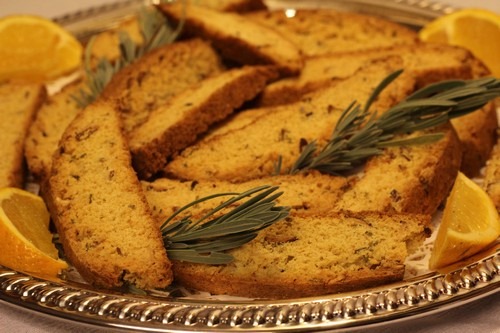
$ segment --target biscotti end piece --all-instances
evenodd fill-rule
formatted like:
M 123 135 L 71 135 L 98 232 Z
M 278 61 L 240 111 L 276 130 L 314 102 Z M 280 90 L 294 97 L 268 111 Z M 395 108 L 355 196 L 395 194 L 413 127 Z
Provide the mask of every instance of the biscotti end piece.
M 46 91 L 43 85 L 35 84 L 26 84 L 2 83 L 0 86 L 0 111 L 1 115 L 0 128 L 0 187 L 23 187 L 24 177 L 24 143 L 30 126 L 34 118 L 36 113 L 46 96 Z
M 423 241 L 428 233 L 429 215 L 388 215 L 366 212 L 358 214 L 346 213 L 316 217 L 304 217 L 293 215 L 260 232 L 255 240 L 229 252 L 235 257 L 234 261 L 226 265 L 213 266 L 180 262 L 174 262 L 174 278 L 184 286 L 216 294 L 224 294 L 247 297 L 281 299 L 324 295 L 367 288 L 402 280 L 404 273 L 404 260 L 409 253 L 408 246 L 414 247 L 415 243 Z
M 142 178 L 147 178 L 159 171 L 167 164 L 168 158 L 194 142 L 198 136 L 207 131 L 209 126 L 224 119 L 245 102 L 251 100 L 265 87 L 267 82 L 277 77 L 277 73 L 273 68 L 256 66 L 252 67 L 247 67 L 233 69 L 203 81 L 176 97 L 167 105 L 154 110 L 147 121 L 130 134 L 130 145 L 133 157 L 133 162 L 135 169 Z
M 74 118 L 79 111 L 81 110 L 72 96 L 77 95 L 78 91 L 85 86 L 82 80 L 70 84 L 57 93 L 47 98 L 38 111 L 35 119 L 30 127 L 25 144 L 25 156 L 29 170 L 36 179 L 41 181 L 50 174 L 52 157 L 57 148 L 60 139 L 65 129 Z
M 306 57 L 318 55 L 350 52 L 361 50 L 369 50 L 398 45 L 413 44 L 419 40 L 416 32 L 404 26 L 376 16 L 345 12 L 322 8 L 323 9 L 299 9 L 295 11 L 293 16 L 289 17 L 290 13 L 284 10 L 250 12 L 244 16 L 254 21 L 277 31 L 300 48 Z
M 119 116 L 111 106 L 103 103 L 96 103 L 89 106 L 76 116 L 63 135 L 59 148 L 55 155 L 45 197 L 51 214 L 62 242 L 65 255 L 86 280 L 96 286 L 111 288 L 131 284 L 141 288 L 164 288 L 172 282 L 171 264 L 167 257 L 160 231 L 151 214 L 140 184 L 131 166 L 131 159 L 128 146 L 121 132 L 121 122 Z
M 120 113 L 123 119 L 125 133 L 129 132 L 146 121 L 151 111 L 166 103 L 173 97 L 193 85 L 209 77 L 221 73 L 224 69 L 219 57 L 209 43 L 198 39 L 194 39 L 175 43 L 160 47 L 146 54 L 133 63 L 120 70 L 112 79 L 103 92 L 101 97 L 111 102 Z
M 302 55 L 297 46 L 275 31 L 235 13 L 223 13 L 197 6 L 191 5 L 186 8 L 185 17 L 185 33 L 190 36 L 197 36 L 211 41 L 215 48 L 219 50 L 223 57 L 243 65 L 276 65 L 283 76 L 297 75 L 303 67 Z M 183 15 L 183 9 L 181 4 L 163 4 L 158 7 L 169 19 L 178 23 Z

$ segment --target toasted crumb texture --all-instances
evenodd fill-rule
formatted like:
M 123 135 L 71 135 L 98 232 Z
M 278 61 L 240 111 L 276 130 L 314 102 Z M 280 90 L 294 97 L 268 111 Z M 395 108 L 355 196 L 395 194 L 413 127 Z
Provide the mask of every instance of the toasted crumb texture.
M 217 193 L 242 193 L 254 188 L 266 185 L 279 186 L 279 191 L 284 193 L 276 201 L 277 205 L 287 206 L 303 215 L 323 215 L 332 211 L 332 205 L 339 200 L 342 194 L 352 186 L 350 179 L 342 177 L 334 177 L 315 172 L 292 175 L 286 175 L 270 177 L 235 184 L 225 181 L 189 181 L 183 182 L 166 178 L 160 178 L 152 182 L 143 181 L 142 185 L 148 202 L 155 217 L 160 224 L 182 207 L 198 199 Z M 206 212 L 233 196 L 225 196 L 197 204 L 190 209 L 191 214 L 196 215 Z
M 497 142 L 486 164 L 483 186 L 484 190 L 486 191 L 493 201 L 498 211 L 500 212 L 500 141 Z
M 133 63 L 127 66 L 114 76 L 103 92 L 102 97 L 110 102 L 121 114 L 124 124 L 124 129 L 127 133 L 147 120 L 149 113 L 167 102 L 173 97 L 193 85 L 211 76 L 221 73 L 224 69 L 218 56 L 209 44 L 198 39 L 179 42 L 160 47 L 146 54 Z
M 5 187 L 17 187 L 22 188 L 24 184 L 24 143 L 30 126 L 39 108 L 46 96 L 46 92 L 44 86 L 40 84 L 30 84 L 0 83 L 0 111 L 1 115 L 0 128 L 0 188 Z
M 165 169 L 166 173 L 173 177 L 190 180 L 217 179 L 239 182 L 271 175 L 275 172 L 276 165 L 281 155 L 283 172 L 287 172 L 299 156 L 302 146 L 316 139 L 321 146 L 330 137 L 334 127 L 343 110 L 354 101 L 365 102 L 377 83 L 400 66 L 400 59 L 394 58 L 371 64 L 352 77 L 337 85 L 307 97 L 297 103 L 267 109 L 269 112 L 257 118 L 242 128 L 227 132 L 223 135 L 215 135 L 206 140 L 201 140 L 186 149 L 169 163 Z M 415 81 L 403 75 L 390 85 L 377 101 L 374 110 L 384 110 L 402 99 L 414 90 Z
M 293 17 L 288 17 L 286 11 L 282 10 L 270 11 L 259 11 L 250 13 L 244 16 L 254 21 L 275 30 L 299 47 L 305 56 L 312 56 L 325 54 L 340 53 L 362 50 L 367 50 L 400 45 L 416 43 L 418 39 L 416 32 L 401 25 L 376 16 L 337 11 L 324 8 L 320 10 L 308 9 L 300 9 L 295 12 Z
M 185 15 L 185 33 L 190 36 L 197 36 L 211 41 L 216 49 L 220 52 L 223 58 L 231 60 L 243 65 L 276 65 L 283 76 L 298 74 L 303 65 L 302 55 L 297 46 L 272 29 L 265 27 L 236 13 L 224 13 L 197 6 L 192 5 L 187 7 Z M 183 9 L 181 4 L 163 4 L 158 7 L 168 18 L 177 22 L 183 17 Z
M 52 157 L 57 148 L 59 142 L 65 129 L 74 118 L 80 109 L 72 96 L 76 95 L 78 91 L 84 87 L 83 81 L 77 81 L 65 87 L 59 92 L 47 98 L 40 108 L 29 130 L 25 145 L 25 154 L 29 170 L 38 180 L 42 181 L 50 172 L 52 161 Z
M 226 265 L 212 265 L 194 264 L 176 261 L 173 266 L 175 279 L 184 286 L 217 294 L 225 294 L 248 297 L 279 299 L 323 295 L 366 288 L 401 280 L 404 273 L 404 261 L 408 253 L 407 244 L 422 242 L 430 217 L 425 215 L 388 215 L 366 212 L 357 214 L 348 213 L 332 214 L 320 217 L 292 215 L 259 233 L 256 239 L 239 248 L 229 251 L 235 257 L 234 261 Z
M 61 140 L 60 146 L 54 158 L 51 175 L 48 181 L 46 198 L 49 209 L 61 239 L 67 258 L 88 282 L 97 286 L 111 288 L 129 284 L 135 285 L 140 288 L 164 288 L 172 282 L 171 264 L 168 260 L 159 229 L 151 214 L 140 184 L 132 168 L 129 150 L 120 128 L 121 124 L 119 116 L 113 108 L 104 103 L 95 103 L 81 111 L 67 128 Z
M 176 97 L 168 105 L 160 107 L 152 112 L 148 120 L 130 134 L 130 145 L 135 169 L 141 177 L 147 178 L 164 168 L 167 163 L 168 158 L 195 141 L 198 136 L 207 131 L 210 125 L 225 118 L 242 105 L 256 96 L 265 86 L 268 81 L 275 78 L 278 74 L 272 68 L 264 67 L 244 67 L 231 70 L 203 81 L 199 84 Z

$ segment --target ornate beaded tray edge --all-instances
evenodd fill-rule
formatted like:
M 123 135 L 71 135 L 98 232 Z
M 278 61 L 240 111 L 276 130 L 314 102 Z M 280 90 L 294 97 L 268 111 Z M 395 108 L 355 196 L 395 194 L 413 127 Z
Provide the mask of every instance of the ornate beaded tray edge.
M 454 307 L 499 291 L 500 287 L 500 249 L 498 245 L 467 263 L 448 268 L 446 272 L 426 275 L 415 279 L 368 290 L 363 290 L 346 294 L 326 295 L 320 297 L 288 300 L 223 301 L 191 300 L 171 298 L 149 297 L 95 290 L 87 286 L 64 281 L 49 281 L 0 266 L 0 300 L 42 313 L 83 323 L 101 326 L 153 332 L 177 332 L 198 330 L 207 331 L 284 331 L 305 332 L 327 330 L 348 330 L 355 327 L 380 324 L 384 322 L 424 315 Z M 350 0 L 306 1 L 288 0 L 267 0 L 269 7 L 296 8 L 318 6 L 363 12 L 385 16 L 397 22 L 417 26 L 443 14 L 453 11 L 452 7 L 426 1 L 412 0 Z M 116 20 L 132 13 L 143 4 L 153 2 L 148 0 L 128 0 L 67 15 L 54 19 L 83 40 L 92 34 L 112 27 Z

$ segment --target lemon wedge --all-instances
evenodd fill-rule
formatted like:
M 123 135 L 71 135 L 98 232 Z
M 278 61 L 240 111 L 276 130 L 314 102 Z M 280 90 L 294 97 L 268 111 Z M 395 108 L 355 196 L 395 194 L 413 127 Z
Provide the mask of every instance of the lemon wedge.
M 492 243 L 500 236 L 500 226 L 499 215 L 491 199 L 481 187 L 461 173 L 459 173 L 444 208 L 442 220 L 439 228 L 429 262 L 429 269 L 435 269 L 440 268 L 451 264 L 466 258 L 479 252 Z
M 41 17 L 26 15 L 12 15 L 0 19 L 0 81 L 7 80 L 37 82 L 41 82 L 57 78 L 74 70 L 82 64 L 83 47 L 77 39 L 60 26 L 49 20 Z
M 420 39 L 426 42 L 435 42 L 461 46 L 469 50 L 487 66 L 495 77 L 500 77 L 500 37 L 500 15 L 484 9 L 463 9 L 438 18 L 422 28 L 419 34 Z
M 52 235 L 49 230 L 49 225 L 50 217 L 44 202 L 40 197 L 26 191 L 15 188 L 1 188 L 0 193 L 0 264 L 15 270 L 43 277 L 56 277 L 64 269 L 68 267 L 65 261 L 59 259 L 57 250 L 52 241 Z

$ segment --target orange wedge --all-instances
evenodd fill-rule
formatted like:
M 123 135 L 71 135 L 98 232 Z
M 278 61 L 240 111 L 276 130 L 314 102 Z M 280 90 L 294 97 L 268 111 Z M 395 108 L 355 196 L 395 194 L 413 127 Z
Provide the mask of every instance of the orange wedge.
M 82 62 L 83 46 L 71 34 L 58 25 L 47 19 L 35 16 L 23 15 L 6 16 L 0 20 L 0 81 L 7 80 L 41 82 L 54 79 L 70 72 L 79 67 Z
M 40 197 L 23 190 L 15 188 L 1 188 L 0 193 L 0 264 L 9 268 L 42 277 L 56 277 L 64 269 L 68 267 L 65 261 L 59 259 L 57 250 L 52 241 L 52 235 L 49 230 L 49 223 L 50 217 L 44 202 Z
M 482 9 L 464 9 L 441 17 L 433 21 L 424 27 L 419 34 L 420 39 L 427 42 L 435 42 L 461 46 L 469 50 L 487 66 L 495 77 L 500 77 L 500 15 L 490 11 Z
M 466 258 L 479 252 L 497 240 L 500 235 L 500 222 L 498 213 L 495 206 L 490 198 L 482 188 L 463 174 L 459 173 L 451 192 L 447 200 L 442 219 L 436 238 L 429 262 L 429 268 L 434 269 L 441 268 Z

